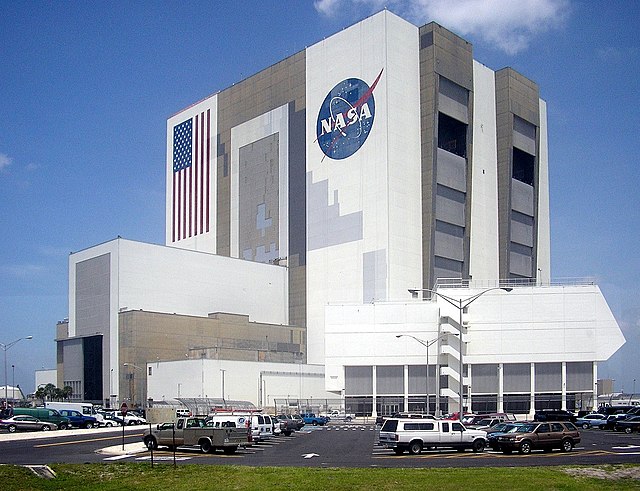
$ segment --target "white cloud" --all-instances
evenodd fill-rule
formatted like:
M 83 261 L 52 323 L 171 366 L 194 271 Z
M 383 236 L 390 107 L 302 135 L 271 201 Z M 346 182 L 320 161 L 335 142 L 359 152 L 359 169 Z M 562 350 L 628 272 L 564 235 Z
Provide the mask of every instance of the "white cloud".
M 10 157 L 5 154 L 1 153 L 0 154 L 0 171 L 4 170 L 5 169 L 11 164 L 12 160 Z
M 377 0 L 316 0 L 313 5 L 323 15 L 330 16 L 338 14 L 345 3 L 367 7 L 368 13 L 386 6 L 400 15 L 419 25 L 434 21 L 462 36 L 474 36 L 486 43 L 509 54 L 514 54 L 526 49 L 535 37 L 547 31 L 560 27 L 570 11 L 570 0 L 393 0 L 389 1 Z

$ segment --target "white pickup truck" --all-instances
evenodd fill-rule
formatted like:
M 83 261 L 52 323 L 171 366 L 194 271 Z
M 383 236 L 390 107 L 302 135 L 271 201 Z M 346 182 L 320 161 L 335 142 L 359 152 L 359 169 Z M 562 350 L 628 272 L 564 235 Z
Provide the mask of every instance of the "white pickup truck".
M 349 422 L 350 421 L 355 418 L 355 414 L 347 413 L 343 411 L 337 410 L 333 410 L 326 414 L 326 416 L 332 420 L 341 420 Z
M 208 424 L 204 418 L 188 417 L 190 418 L 179 418 L 174 422 L 167 422 L 159 424 L 154 428 L 145 431 L 143 435 L 144 444 L 150 449 L 155 449 L 160 445 L 174 449 L 179 446 L 199 446 L 203 453 L 213 452 L 217 449 L 222 449 L 224 453 L 229 454 L 235 453 L 239 446 L 250 446 L 248 427 L 238 427 L 233 423 L 223 426 L 214 427 Z
M 394 418 L 388 418 L 384 423 L 379 434 L 379 443 L 386 448 L 392 448 L 396 454 L 401 455 L 406 449 L 412 454 L 418 454 L 425 450 L 435 448 L 454 448 L 460 452 L 470 448 L 475 452 L 482 452 L 486 445 L 486 432 L 481 430 L 467 429 L 461 422 L 450 420 L 412 419 Z

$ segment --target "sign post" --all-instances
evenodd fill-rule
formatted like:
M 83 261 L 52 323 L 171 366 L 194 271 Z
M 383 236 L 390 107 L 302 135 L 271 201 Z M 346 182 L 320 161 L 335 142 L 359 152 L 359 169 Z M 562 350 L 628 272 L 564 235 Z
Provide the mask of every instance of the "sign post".
M 127 414 L 128 408 L 127 403 L 123 402 L 120 408 L 120 410 L 122 418 L 122 449 L 124 452 L 125 446 L 125 422 L 124 418 Z

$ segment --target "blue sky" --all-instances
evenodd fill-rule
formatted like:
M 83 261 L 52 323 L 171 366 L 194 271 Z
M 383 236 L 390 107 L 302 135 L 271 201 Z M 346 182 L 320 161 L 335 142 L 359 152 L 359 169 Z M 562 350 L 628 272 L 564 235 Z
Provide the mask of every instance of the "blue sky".
M 509 65 L 537 83 L 548 106 L 553 278 L 593 277 L 599 284 L 627 338 L 627 344 L 599 370 L 599 375 L 616 379 L 616 388 L 631 392 L 636 376 L 640 393 L 640 267 L 637 250 L 640 228 L 638 149 L 640 118 L 640 45 L 638 39 L 640 5 L 637 1 L 583 2 L 568 0 L 428 0 L 400 1 L 358 0 L 208 2 L 204 1 L 16 2 L 0 1 L 0 220 L 3 232 L 0 238 L 0 342 L 8 343 L 22 336 L 34 335 L 7 350 L 10 385 L 15 364 L 15 382 L 29 391 L 34 390 L 34 369 L 55 367 L 55 322 L 68 316 L 68 254 L 117 237 L 155 243 L 164 243 L 164 176 L 166 119 L 174 113 L 358 21 L 385 6 L 418 26 L 434 20 L 473 43 L 475 59 L 495 70 Z

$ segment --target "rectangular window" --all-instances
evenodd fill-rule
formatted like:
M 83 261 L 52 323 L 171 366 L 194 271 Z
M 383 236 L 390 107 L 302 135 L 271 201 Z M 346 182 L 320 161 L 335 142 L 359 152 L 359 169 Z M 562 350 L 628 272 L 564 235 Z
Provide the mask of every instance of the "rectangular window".
M 515 147 L 513 149 L 512 178 L 532 186 L 534 185 L 535 163 L 535 157 Z
M 467 125 L 443 113 L 439 113 L 438 118 L 438 147 L 448 152 L 452 153 L 461 157 L 466 158 L 466 143 Z

